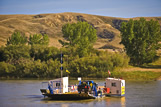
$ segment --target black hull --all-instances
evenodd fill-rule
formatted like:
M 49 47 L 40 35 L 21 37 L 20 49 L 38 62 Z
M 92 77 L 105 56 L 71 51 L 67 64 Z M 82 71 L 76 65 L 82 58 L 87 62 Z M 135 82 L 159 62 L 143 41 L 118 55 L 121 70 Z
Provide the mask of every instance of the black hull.
M 83 94 L 79 94 L 75 93 L 77 94 L 43 94 L 43 95 L 48 97 L 52 99 L 53 100 L 78 100 L 91 99 L 95 99 L 95 97 L 89 95 L 84 93 Z

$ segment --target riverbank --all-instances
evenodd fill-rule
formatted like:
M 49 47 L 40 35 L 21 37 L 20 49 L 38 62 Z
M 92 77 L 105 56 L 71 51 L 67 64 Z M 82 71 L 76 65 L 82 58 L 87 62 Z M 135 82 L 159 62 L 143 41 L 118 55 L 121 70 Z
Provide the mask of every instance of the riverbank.
M 111 73 L 111 77 L 120 78 L 122 78 L 126 80 L 135 81 L 148 81 L 161 80 L 161 72 L 145 71 L 114 71 L 112 72 Z M 11 79 L 15 80 L 13 79 L 26 80 L 32 79 L 37 80 L 42 80 L 46 79 L 47 80 L 54 79 L 54 77 L 52 78 L 22 78 L 6 77 L 1 77 L 0 79 L 8 79 L 13 80 Z M 85 80 L 90 79 L 95 79 L 93 80 L 100 79 L 106 79 L 104 78 L 96 78 L 94 77 L 90 78 L 86 77 L 82 77 L 83 81 L 85 78 Z M 70 77 L 70 79 L 77 79 L 77 77 Z M 107 76 L 108 78 L 108 73 Z
M 112 73 L 112 77 L 121 78 L 126 79 L 124 80 L 129 80 L 144 81 L 149 81 L 158 80 L 161 76 L 161 72 L 146 71 L 122 71 L 118 72 L 114 72 Z
M 114 71 L 111 71 L 111 77 L 120 78 L 122 78 L 126 80 L 135 81 L 148 81 L 161 80 L 161 70 L 160 66 L 156 66 L 150 67 L 151 66 L 145 67 L 139 67 L 129 66 L 125 68 L 119 67 L 115 68 Z M 48 80 L 56 78 L 60 78 L 58 77 L 56 77 L 52 76 L 51 78 L 47 77 L 43 78 L 45 77 L 36 78 L 38 77 L 28 77 L 24 78 L 16 77 L 9 75 L 5 77 L 0 77 L 1 80 L 6 80 L 4 79 L 11 80 L 32 80 L 30 79 L 35 80 Z M 99 75 L 104 75 L 101 77 L 97 77 L 97 74 L 92 75 L 94 76 L 88 77 L 82 76 L 82 79 L 85 80 L 93 79 L 95 80 L 100 79 L 104 79 L 109 76 L 108 73 L 109 72 L 101 72 L 103 73 Z M 78 77 L 76 76 L 74 77 L 69 74 L 70 79 L 77 80 Z
M 130 66 L 126 68 L 119 68 L 115 69 L 114 73 L 113 71 L 113 76 L 116 77 L 121 77 L 127 80 L 146 80 L 144 81 L 149 80 L 161 80 L 161 70 L 160 65 L 159 67 L 157 66 L 152 65 L 154 66 L 139 67 Z
M 127 68 L 122 68 L 118 70 L 123 71 L 128 71 L 126 72 L 135 71 L 148 71 L 157 72 L 161 72 L 161 68 L 152 68 L 148 67 L 150 68 L 146 67 L 148 68 L 135 67 L 129 67 Z
M 161 76 L 156 80 L 160 80 L 161 82 Z

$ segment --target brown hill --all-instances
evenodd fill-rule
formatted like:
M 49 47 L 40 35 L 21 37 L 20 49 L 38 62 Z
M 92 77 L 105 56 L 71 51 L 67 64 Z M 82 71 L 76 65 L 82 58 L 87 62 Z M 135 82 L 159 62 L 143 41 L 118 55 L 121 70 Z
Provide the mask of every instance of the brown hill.
M 49 14 L 29 15 L 0 15 L 0 46 L 3 45 L 5 45 L 6 41 L 7 38 L 16 30 L 22 32 L 23 32 L 28 36 L 31 34 L 37 34 L 39 33 L 44 34 L 48 34 L 50 38 L 50 42 L 49 44 L 50 46 L 54 46 L 59 48 L 62 46 L 61 45 L 58 41 L 59 39 L 63 39 L 61 30 L 62 26 L 63 25 L 67 23 L 74 23 L 78 21 L 86 21 L 90 24 L 94 26 L 97 30 L 98 39 L 94 46 L 94 48 L 101 49 L 122 49 L 123 47 L 124 46 L 119 44 L 120 40 L 120 32 L 119 30 L 121 22 L 130 20 L 127 18 L 120 18 L 101 16 L 93 15 L 77 13 L 59 13 L 57 14 Z M 146 17 L 147 20 L 154 19 L 154 20 L 158 20 L 161 26 L 161 17 Z M 132 18 L 135 19 L 140 19 L 138 18 Z

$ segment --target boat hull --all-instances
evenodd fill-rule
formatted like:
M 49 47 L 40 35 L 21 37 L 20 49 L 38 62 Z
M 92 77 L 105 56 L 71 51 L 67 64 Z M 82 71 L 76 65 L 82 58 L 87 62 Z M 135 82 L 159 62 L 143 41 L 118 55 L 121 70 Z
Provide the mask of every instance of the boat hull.
M 110 97 L 123 97 L 125 95 L 115 94 L 104 94 L 105 96 Z
M 43 94 L 45 98 L 46 96 L 54 100 L 77 100 L 90 99 L 94 99 L 97 97 L 87 94 L 88 93 L 83 93 L 79 94 L 78 92 L 70 92 L 66 93 L 52 94 L 45 89 L 40 89 L 40 90 L 42 94 L 42 96 Z
M 95 97 L 93 96 L 91 96 L 85 93 L 80 94 L 78 93 L 69 93 L 65 94 L 67 93 L 63 94 L 46 94 L 48 93 L 44 94 L 43 95 L 48 97 L 54 100 L 77 100 L 90 99 L 95 99 Z

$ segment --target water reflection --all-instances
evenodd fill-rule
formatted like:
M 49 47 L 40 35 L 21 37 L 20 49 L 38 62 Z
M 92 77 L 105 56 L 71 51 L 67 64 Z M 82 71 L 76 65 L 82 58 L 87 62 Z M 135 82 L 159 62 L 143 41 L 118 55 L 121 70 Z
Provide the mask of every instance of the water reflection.
M 126 98 L 125 97 L 121 97 L 121 105 L 122 107 L 126 107 Z
M 69 104 L 62 104 L 61 107 L 69 107 Z
M 105 101 L 106 101 L 106 106 L 111 106 L 115 105 L 116 106 L 120 106 L 121 104 L 121 107 L 126 107 L 126 97 L 107 97 Z
M 41 100 L 41 104 L 58 105 L 56 106 L 65 107 L 107 107 L 105 106 L 112 107 L 126 107 L 126 97 L 107 97 L 98 99 L 82 100 L 68 101 L 56 101 L 46 98 Z

